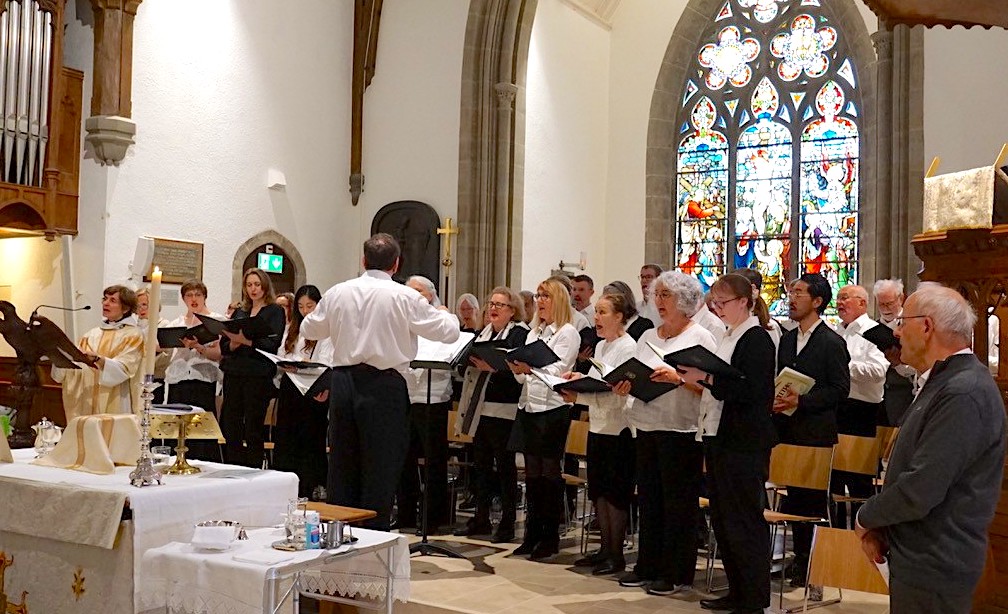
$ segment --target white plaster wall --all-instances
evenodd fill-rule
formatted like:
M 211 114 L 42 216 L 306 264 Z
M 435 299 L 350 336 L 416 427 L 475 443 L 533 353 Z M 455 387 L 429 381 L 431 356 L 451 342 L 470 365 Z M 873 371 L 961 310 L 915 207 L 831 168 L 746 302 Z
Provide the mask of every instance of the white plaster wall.
M 427 203 L 437 211 L 442 221 L 449 216 L 457 220 L 459 133 L 463 47 L 468 13 L 469 0 L 385 0 L 382 10 L 375 76 L 365 95 L 363 165 L 365 177 L 364 191 L 359 202 L 359 240 L 356 246 L 359 261 L 360 243 L 369 235 L 373 217 L 383 205 L 402 200 L 413 200 Z
M 1005 112 L 1005 103 L 1008 98 L 1008 81 L 1004 77 L 1004 61 L 1008 56 L 1008 31 L 1001 29 L 957 28 L 934 28 L 925 31 L 924 129 L 925 165 L 938 155 L 941 159 L 938 173 L 944 173 L 991 165 L 1004 143 L 1008 142 L 1008 116 Z
M 587 252 L 587 272 L 598 284 L 608 281 L 604 220 L 607 172 L 609 119 L 609 33 L 559 0 L 539 0 L 532 30 L 527 75 L 523 242 L 522 287 L 533 289 L 560 261 L 577 262 L 582 251 Z

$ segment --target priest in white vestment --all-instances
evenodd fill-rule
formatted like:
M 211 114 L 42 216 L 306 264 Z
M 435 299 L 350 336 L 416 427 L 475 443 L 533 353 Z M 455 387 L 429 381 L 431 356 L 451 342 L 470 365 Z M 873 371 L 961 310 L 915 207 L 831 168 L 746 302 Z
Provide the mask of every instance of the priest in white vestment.
M 114 285 L 104 289 L 102 304 L 103 322 L 83 336 L 77 346 L 95 361 L 91 365 L 80 364 L 80 370 L 52 367 L 52 379 L 62 384 L 64 409 L 67 421 L 77 416 L 105 413 L 121 414 L 139 411 L 140 375 L 144 340 L 134 312 L 137 302 L 135 293 L 125 286 Z

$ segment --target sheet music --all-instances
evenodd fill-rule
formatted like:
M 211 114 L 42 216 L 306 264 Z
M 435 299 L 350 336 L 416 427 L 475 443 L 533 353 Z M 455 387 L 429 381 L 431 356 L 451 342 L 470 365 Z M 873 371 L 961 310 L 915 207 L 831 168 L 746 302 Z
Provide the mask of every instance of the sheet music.
M 176 415 L 185 415 L 190 414 L 205 413 L 205 409 L 195 406 L 178 403 L 152 404 L 151 409 L 151 414 Z
M 552 390 L 555 385 L 569 381 L 561 377 L 551 375 L 539 369 L 531 369 L 531 374 L 539 379 Z
M 326 372 L 326 369 L 318 368 L 304 369 L 293 372 L 284 371 L 284 375 L 295 385 L 301 395 L 305 395 L 322 375 Z
M 476 335 L 470 332 L 461 332 L 458 339 L 452 343 L 444 343 L 435 341 L 422 337 L 417 338 L 418 343 L 416 356 L 414 360 L 420 362 L 436 362 L 451 363 L 455 362 L 468 345 L 474 340 Z

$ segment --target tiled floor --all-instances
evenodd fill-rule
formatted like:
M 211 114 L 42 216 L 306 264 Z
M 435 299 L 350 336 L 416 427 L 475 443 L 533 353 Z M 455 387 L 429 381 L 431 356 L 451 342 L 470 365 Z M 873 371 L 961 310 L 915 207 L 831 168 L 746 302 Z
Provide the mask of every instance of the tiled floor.
M 612 576 L 594 577 L 585 569 L 572 567 L 572 563 L 580 555 L 574 539 L 563 542 L 567 547 L 550 562 L 540 563 L 509 555 L 518 544 L 493 545 L 480 551 L 472 548 L 489 544 L 463 538 L 443 537 L 466 549 L 470 559 L 454 559 L 431 556 L 424 557 L 414 556 L 412 562 L 411 604 L 397 604 L 396 611 L 405 614 L 445 614 L 449 612 L 547 614 L 666 614 L 686 612 L 704 612 L 697 602 L 708 595 L 700 591 L 703 584 L 703 560 L 698 560 L 697 590 L 666 597 L 649 596 L 641 589 L 621 588 Z M 824 614 L 862 613 L 881 614 L 888 611 L 887 597 L 845 591 L 843 603 L 824 608 Z M 801 604 L 802 590 L 790 589 L 785 594 L 785 607 Z M 834 589 L 826 589 L 827 600 L 837 593 Z

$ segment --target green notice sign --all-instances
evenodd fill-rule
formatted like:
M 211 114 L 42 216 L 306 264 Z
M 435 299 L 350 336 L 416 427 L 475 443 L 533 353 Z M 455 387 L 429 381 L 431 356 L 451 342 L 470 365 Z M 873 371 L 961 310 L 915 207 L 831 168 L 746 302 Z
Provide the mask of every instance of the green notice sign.
M 257 254 L 259 268 L 269 273 L 282 273 L 283 269 L 283 263 L 284 257 L 278 254 L 262 253 Z

